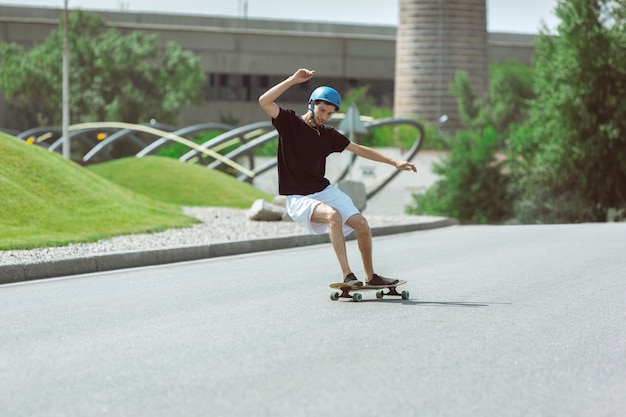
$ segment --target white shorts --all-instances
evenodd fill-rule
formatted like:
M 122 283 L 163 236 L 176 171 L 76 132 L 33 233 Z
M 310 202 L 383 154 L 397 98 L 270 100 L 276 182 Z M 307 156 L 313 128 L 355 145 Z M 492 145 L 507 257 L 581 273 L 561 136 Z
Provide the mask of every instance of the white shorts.
M 316 234 L 322 234 L 327 233 L 330 226 L 326 223 L 311 222 L 311 218 L 315 207 L 321 203 L 328 205 L 339 211 L 342 217 L 343 227 L 343 233 L 345 237 L 354 231 L 344 223 L 353 215 L 360 213 L 349 196 L 331 184 L 323 190 L 317 193 L 306 195 L 292 195 L 286 196 L 287 212 L 292 219 L 304 227 L 310 232 Z

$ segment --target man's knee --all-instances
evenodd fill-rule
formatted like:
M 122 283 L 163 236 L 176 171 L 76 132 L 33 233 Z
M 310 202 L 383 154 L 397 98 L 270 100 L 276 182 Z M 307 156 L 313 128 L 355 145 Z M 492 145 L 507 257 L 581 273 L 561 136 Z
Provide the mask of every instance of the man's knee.
M 332 225 L 342 225 L 342 217 L 340 212 L 334 208 L 324 204 L 319 204 L 314 211 L 314 215 L 312 220 L 322 221 Z
M 328 213 L 328 222 L 331 224 L 336 225 L 340 225 L 344 222 L 343 221 L 341 214 L 337 209 L 331 208 Z
M 361 214 L 356 214 L 352 216 L 351 216 L 347 223 L 347 225 L 354 229 L 357 233 L 361 232 L 365 232 L 369 231 L 369 225 L 367 221 L 363 215 Z

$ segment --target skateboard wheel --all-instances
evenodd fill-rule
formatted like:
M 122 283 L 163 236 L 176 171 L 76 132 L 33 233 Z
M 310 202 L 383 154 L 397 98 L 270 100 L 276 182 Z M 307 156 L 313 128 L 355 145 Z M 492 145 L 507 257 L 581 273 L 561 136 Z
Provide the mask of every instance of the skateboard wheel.
M 384 295 L 384 291 L 382 290 L 378 290 L 376 293 L 376 298 L 381 299 L 382 299 Z
M 339 298 L 339 293 L 337 292 L 332 292 L 330 296 L 330 299 L 333 301 L 337 301 Z
M 402 292 L 402 299 L 404 300 L 408 300 L 409 298 L 409 291 L 405 291 L 407 290 L 403 291 Z
M 352 297 L 353 301 L 356 302 L 360 302 L 362 299 L 362 295 L 359 293 L 354 293 Z

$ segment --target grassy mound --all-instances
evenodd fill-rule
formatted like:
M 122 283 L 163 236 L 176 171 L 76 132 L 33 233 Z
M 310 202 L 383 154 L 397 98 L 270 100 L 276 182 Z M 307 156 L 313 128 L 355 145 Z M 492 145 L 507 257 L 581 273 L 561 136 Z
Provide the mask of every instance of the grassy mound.
M 67 244 L 74 242 L 87 242 L 117 235 L 158 231 L 176 227 L 186 227 L 197 221 L 183 214 L 179 206 L 155 200 L 119 186 L 80 166 L 40 147 L 29 145 L 20 140 L 0 133 L 0 238 L 0 249 L 26 249 Z
M 158 201 L 188 206 L 202 206 L 248 208 L 257 199 L 271 199 L 270 195 L 261 191 L 246 183 L 241 182 L 229 175 L 197 165 L 186 164 L 172 158 L 151 156 L 142 158 L 130 157 L 89 166 L 88 169 L 112 182 Z

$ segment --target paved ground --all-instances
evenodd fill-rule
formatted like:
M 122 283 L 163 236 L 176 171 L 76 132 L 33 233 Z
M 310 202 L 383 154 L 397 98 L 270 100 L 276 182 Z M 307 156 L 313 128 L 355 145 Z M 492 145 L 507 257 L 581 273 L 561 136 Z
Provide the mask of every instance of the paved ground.
M 14 417 L 270 416 L 521 417 L 622 417 L 626 408 L 626 312 L 624 306 L 626 259 L 626 223 L 540 226 L 461 226 L 375 238 L 375 266 L 381 273 L 407 279 L 410 299 L 376 299 L 372 291 L 363 293 L 364 302 L 330 301 L 328 284 L 336 278 L 339 269 L 329 244 L 229 257 L 0 286 L 0 415 Z M 361 272 L 356 242 L 349 242 L 348 252 L 358 276 Z

